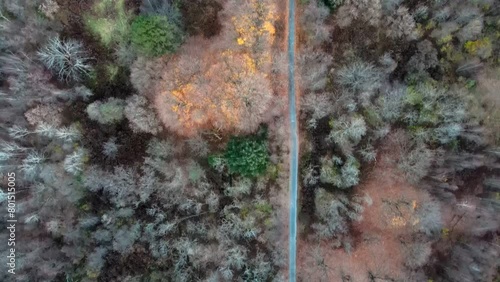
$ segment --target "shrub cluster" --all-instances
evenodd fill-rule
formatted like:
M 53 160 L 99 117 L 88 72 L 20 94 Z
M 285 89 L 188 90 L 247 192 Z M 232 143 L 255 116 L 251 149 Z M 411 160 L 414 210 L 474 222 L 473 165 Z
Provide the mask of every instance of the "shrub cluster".
M 165 16 L 157 15 L 148 16 L 140 15 L 134 19 L 131 25 L 131 38 L 132 42 L 140 52 L 148 56 L 160 56 L 167 53 L 174 53 L 183 41 L 184 36 L 181 28 Z
M 227 165 L 229 172 L 241 175 L 247 177 L 255 177 L 265 172 L 269 162 L 269 155 L 266 143 L 265 141 L 254 137 L 245 138 L 239 137 L 233 137 L 229 142 L 224 153 L 221 157 Z M 210 161 L 213 167 L 217 165 L 218 157 L 216 156 L 212 156 Z

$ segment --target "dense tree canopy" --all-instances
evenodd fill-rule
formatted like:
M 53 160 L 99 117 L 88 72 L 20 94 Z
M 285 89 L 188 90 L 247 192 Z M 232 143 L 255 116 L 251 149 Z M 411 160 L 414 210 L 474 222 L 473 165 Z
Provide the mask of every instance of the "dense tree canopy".
M 131 25 L 131 38 L 132 42 L 138 49 L 142 53 L 149 56 L 160 56 L 166 53 L 172 53 L 176 51 L 182 43 L 184 35 L 180 27 L 174 22 L 165 16 L 156 15 L 150 16 L 145 16 L 141 15 L 134 19 Z
M 266 144 L 263 140 L 259 140 L 252 138 L 234 138 L 229 141 L 223 158 L 227 161 L 229 172 L 239 174 L 243 176 L 255 177 L 265 172 L 266 171 L 269 160 L 268 150 Z
M 297 281 L 498 281 L 499 258 L 500 124 L 500 2 L 492 0 L 296 0 L 296 34 L 290 34 L 287 1 L 265 0 L 92 0 L 86 1 L 0 0 L 0 176 L 3 182 L 0 193 L 1 220 L 15 219 L 16 233 L 4 227 L 0 234 L 1 281 L 218 281 L 289 281 L 287 251 L 290 208 L 297 208 Z M 299 141 L 298 203 L 290 203 L 290 174 L 290 126 L 297 126 Z M 296 80 L 297 120 L 292 122 L 288 113 L 289 79 Z M 289 51 L 295 51 L 296 77 L 289 77 Z M 295 36 L 296 49 L 287 51 L 287 36 Z

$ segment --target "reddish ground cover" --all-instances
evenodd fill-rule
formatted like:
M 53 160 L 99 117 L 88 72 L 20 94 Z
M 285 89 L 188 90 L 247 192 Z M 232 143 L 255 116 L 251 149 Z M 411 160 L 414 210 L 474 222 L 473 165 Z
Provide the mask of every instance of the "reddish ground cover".
M 304 239 L 299 242 L 298 249 L 298 264 L 301 281 L 370 281 L 369 277 L 398 279 L 404 276 L 405 249 L 404 238 L 409 236 L 418 224 L 418 219 L 415 215 L 415 211 L 420 203 L 429 199 L 428 193 L 409 184 L 398 171 L 395 161 L 399 154 L 390 143 L 390 136 L 385 145 L 381 148 L 374 168 L 360 185 L 355 188 L 355 193 L 362 195 L 368 194 L 372 200 L 372 205 L 366 205 L 363 214 L 363 220 L 353 225 L 353 247 L 350 255 L 342 248 L 335 249 L 329 241 L 319 243 Z

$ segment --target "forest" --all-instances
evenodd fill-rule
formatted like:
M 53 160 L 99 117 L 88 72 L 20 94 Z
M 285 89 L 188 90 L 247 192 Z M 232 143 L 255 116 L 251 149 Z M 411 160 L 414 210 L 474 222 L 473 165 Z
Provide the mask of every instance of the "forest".
M 296 0 L 295 34 L 290 34 L 288 13 L 292 0 L 0 0 L 0 168 L 1 184 L 0 281 L 51 281 L 58 282 L 123 281 L 127 282 L 182 281 L 425 282 L 500 282 L 500 3 L 496 0 Z M 299 135 L 299 193 L 296 243 L 289 238 L 290 193 L 290 127 L 297 122 Z M 295 81 L 298 120 L 289 120 L 289 80 Z M 289 242 L 297 246 L 297 277 L 289 277 Z M 295 37 L 295 77 L 289 77 L 288 37 Z

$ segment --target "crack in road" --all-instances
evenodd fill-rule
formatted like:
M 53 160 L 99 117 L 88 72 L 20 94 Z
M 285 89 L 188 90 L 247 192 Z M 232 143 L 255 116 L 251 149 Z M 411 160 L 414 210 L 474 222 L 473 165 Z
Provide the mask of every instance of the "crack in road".
M 295 78 L 295 0 L 288 0 L 288 48 L 289 94 L 289 106 L 290 128 L 290 139 L 291 143 L 290 152 L 290 196 L 289 239 L 289 281 L 296 282 L 296 252 L 297 230 L 297 203 L 298 157 L 298 125 L 296 111 Z

